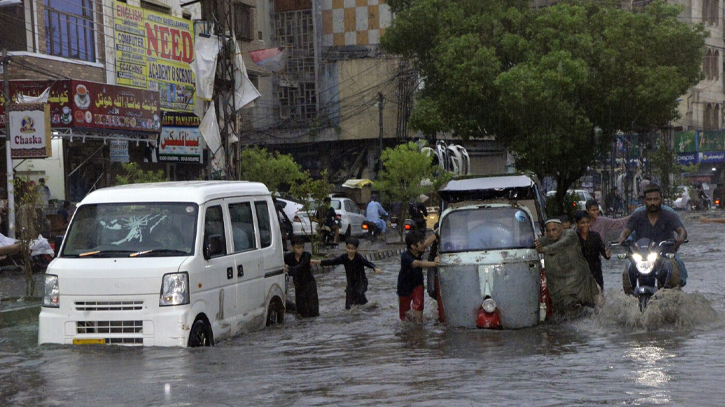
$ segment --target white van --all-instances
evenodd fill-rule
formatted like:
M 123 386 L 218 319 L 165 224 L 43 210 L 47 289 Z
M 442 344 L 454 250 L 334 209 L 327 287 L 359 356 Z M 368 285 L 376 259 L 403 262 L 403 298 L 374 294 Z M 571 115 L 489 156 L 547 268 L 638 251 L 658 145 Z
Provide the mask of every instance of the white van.
M 78 206 L 57 257 L 48 267 L 45 278 L 45 289 L 39 321 L 38 343 L 81 344 L 93 343 L 156 346 L 208 346 L 219 340 L 244 332 L 283 322 L 285 309 L 285 277 L 280 229 L 269 191 L 264 184 L 240 181 L 193 181 L 126 185 L 102 189 L 89 194 Z

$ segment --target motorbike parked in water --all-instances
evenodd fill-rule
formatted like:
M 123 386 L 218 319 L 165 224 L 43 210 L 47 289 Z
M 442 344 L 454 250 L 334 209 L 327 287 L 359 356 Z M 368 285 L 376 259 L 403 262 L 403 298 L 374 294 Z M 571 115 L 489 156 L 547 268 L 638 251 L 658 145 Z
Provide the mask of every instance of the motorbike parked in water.
M 672 276 L 673 264 L 666 260 L 675 258 L 674 253 L 667 252 L 674 247 L 676 243 L 673 239 L 662 241 L 659 245 L 649 239 L 644 238 L 636 241 L 627 240 L 619 244 L 613 241 L 611 245 L 619 245 L 625 248 L 627 252 L 623 254 L 617 254 L 619 259 L 629 259 L 626 270 L 626 274 L 632 289 L 632 293 L 639 301 L 640 312 L 645 312 L 651 298 L 659 289 L 666 286 Z

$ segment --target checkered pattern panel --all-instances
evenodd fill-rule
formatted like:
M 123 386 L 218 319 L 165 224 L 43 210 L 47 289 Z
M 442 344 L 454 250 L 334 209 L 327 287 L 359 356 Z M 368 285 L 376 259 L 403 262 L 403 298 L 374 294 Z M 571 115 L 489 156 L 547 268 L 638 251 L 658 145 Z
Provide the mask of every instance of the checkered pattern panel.
M 382 0 L 322 0 L 322 12 L 323 46 L 366 45 L 372 45 L 379 44 L 381 36 L 390 25 L 392 18 L 392 14 L 388 5 Z

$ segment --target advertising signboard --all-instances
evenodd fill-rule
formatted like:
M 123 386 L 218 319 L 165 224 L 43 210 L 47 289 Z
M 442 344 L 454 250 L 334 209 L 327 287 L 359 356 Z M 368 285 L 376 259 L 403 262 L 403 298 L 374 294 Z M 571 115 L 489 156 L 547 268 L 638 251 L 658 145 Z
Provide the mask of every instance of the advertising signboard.
M 202 136 L 198 128 L 199 124 L 199 120 L 198 116 L 188 113 L 164 112 L 163 125 L 158 144 L 158 161 L 163 162 L 196 163 L 203 164 L 202 155 L 203 151 L 202 146 Z
M 698 145 L 699 143 L 698 152 L 708 152 L 725 151 L 724 146 L 724 138 L 722 130 L 716 130 L 714 131 L 698 131 Z
M 111 140 L 109 143 L 109 162 L 129 163 L 130 159 L 127 140 Z
M 693 129 L 692 131 L 680 131 L 674 133 L 674 149 L 676 154 L 685 153 L 694 153 L 697 151 L 696 138 L 696 133 Z
M 193 111 L 194 77 L 189 65 L 194 56 L 194 29 L 192 21 L 173 17 L 169 15 L 135 7 L 114 0 L 113 11 L 115 34 L 116 67 L 117 84 L 160 92 L 161 109 L 175 111 Z
M 49 106 L 46 104 L 38 104 L 36 105 L 27 105 L 13 106 L 13 109 L 9 112 L 10 128 L 10 145 L 12 158 L 45 158 L 51 156 L 51 142 L 50 144 L 51 132 Z
M 677 153 L 676 157 L 676 161 L 678 164 L 689 165 L 693 164 L 697 162 L 697 153 L 692 152 L 694 153 Z
M 51 126 L 55 128 L 75 128 L 113 130 L 139 132 L 159 132 L 161 123 L 159 96 L 157 92 L 87 81 L 67 80 L 58 81 L 10 81 L 10 90 L 11 98 L 19 94 L 30 96 L 39 96 L 47 87 L 52 85 L 48 102 L 50 113 Z M 4 106 L 0 105 L 0 116 L 4 111 Z

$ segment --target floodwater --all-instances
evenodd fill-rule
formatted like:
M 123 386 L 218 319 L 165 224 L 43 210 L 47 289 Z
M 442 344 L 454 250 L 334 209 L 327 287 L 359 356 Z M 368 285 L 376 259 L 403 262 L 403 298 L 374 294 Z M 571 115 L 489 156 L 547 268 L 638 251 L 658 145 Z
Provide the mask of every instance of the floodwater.
M 37 324 L 28 324 L 0 330 L 0 406 L 381 406 L 475 406 L 479 405 L 514 406 L 668 405 L 681 406 L 720 406 L 725 395 L 722 376 L 725 366 L 725 274 L 722 269 L 725 224 L 706 224 L 686 218 L 691 242 L 680 249 L 689 271 L 688 283 L 682 292 L 665 295 L 653 301 L 644 316 L 639 312 L 636 301 L 621 294 L 620 272 L 625 260 L 605 261 L 606 304 L 600 312 L 516 331 L 459 330 L 435 323 L 436 303 L 426 296 L 425 324 L 402 323 L 398 320 L 395 290 L 398 267 L 397 258 L 378 262 L 385 274 L 370 275 L 369 306 L 344 311 L 344 273 L 340 271 L 318 276 L 321 317 L 303 321 L 288 313 L 284 326 L 244 335 L 201 349 L 102 347 L 37 346 Z

